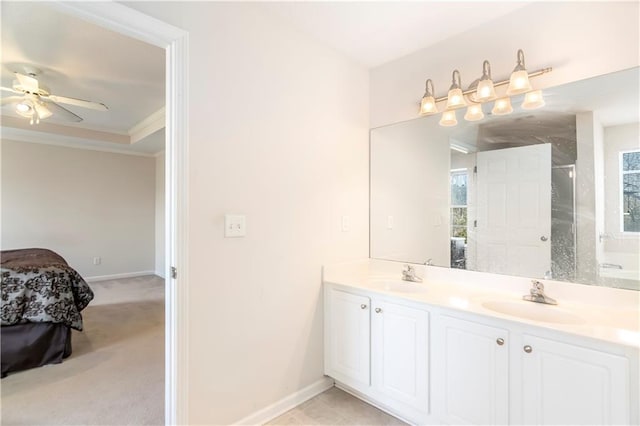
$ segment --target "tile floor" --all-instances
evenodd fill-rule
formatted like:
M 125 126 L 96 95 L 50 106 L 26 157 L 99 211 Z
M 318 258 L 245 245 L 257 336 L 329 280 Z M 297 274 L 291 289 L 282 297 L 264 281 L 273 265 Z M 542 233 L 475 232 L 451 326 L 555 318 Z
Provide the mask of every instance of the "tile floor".
M 267 425 L 359 425 L 363 426 L 384 425 L 405 425 L 407 424 L 366 403 L 337 388 L 334 387 L 309 400 L 267 423 Z

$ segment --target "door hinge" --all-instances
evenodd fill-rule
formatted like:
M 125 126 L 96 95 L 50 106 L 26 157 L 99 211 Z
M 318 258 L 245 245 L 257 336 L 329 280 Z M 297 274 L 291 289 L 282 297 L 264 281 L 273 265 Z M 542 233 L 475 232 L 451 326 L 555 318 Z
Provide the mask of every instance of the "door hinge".
M 176 279 L 177 277 L 177 268 L 172 266 L 170 269 L 171 271 L 171 277 L 172 279 Z
M 474 166 L 473 173 L 476 174 L 477 174 L 477 166 Z
M 477 228 L 477 220 L 474 220 L 473 223 L 473 227 L 476 228 Z

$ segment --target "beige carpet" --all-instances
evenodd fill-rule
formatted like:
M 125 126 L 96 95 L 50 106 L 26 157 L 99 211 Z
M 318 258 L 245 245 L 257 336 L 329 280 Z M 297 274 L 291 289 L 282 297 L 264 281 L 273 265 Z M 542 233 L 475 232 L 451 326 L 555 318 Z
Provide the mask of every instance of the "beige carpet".
M 153 275 L 135 278 L 89 283 L 95 294 L 95 299 L 83 312 L 85 332 L 72 332 L 73 354 L 62 363 L 11 374 L 1 381 L 1 425 L 164 425 L 164 280 Z

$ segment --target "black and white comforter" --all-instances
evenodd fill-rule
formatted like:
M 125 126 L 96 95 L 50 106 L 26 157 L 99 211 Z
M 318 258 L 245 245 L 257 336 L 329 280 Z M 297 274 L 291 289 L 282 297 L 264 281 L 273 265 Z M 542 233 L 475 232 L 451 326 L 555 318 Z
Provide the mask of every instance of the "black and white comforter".
M 44 249 L 5 250 L 0 253 L 1 297 L 0 319 L 3 326 L 27 322 L 42 322 L 61 323 L 77 330 L 83 329 L 81 312 L 94 297 L 92 290 L 80 275 L 60 256 L 54 252 Z

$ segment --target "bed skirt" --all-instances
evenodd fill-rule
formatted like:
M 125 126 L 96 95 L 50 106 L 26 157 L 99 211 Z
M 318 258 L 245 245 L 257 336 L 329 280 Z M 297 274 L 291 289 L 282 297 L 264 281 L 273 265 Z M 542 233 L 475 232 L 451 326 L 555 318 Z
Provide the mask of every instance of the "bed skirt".
M 55 323 L 25 323 L 8 326 L 1 326 L 0 331 L 0 349 L 1 377 L 5 377 L 8 373 L 24 370 L 49 364 L 61 363 L 63 359 L 71 355 L 71 330 L 67 325 Z

